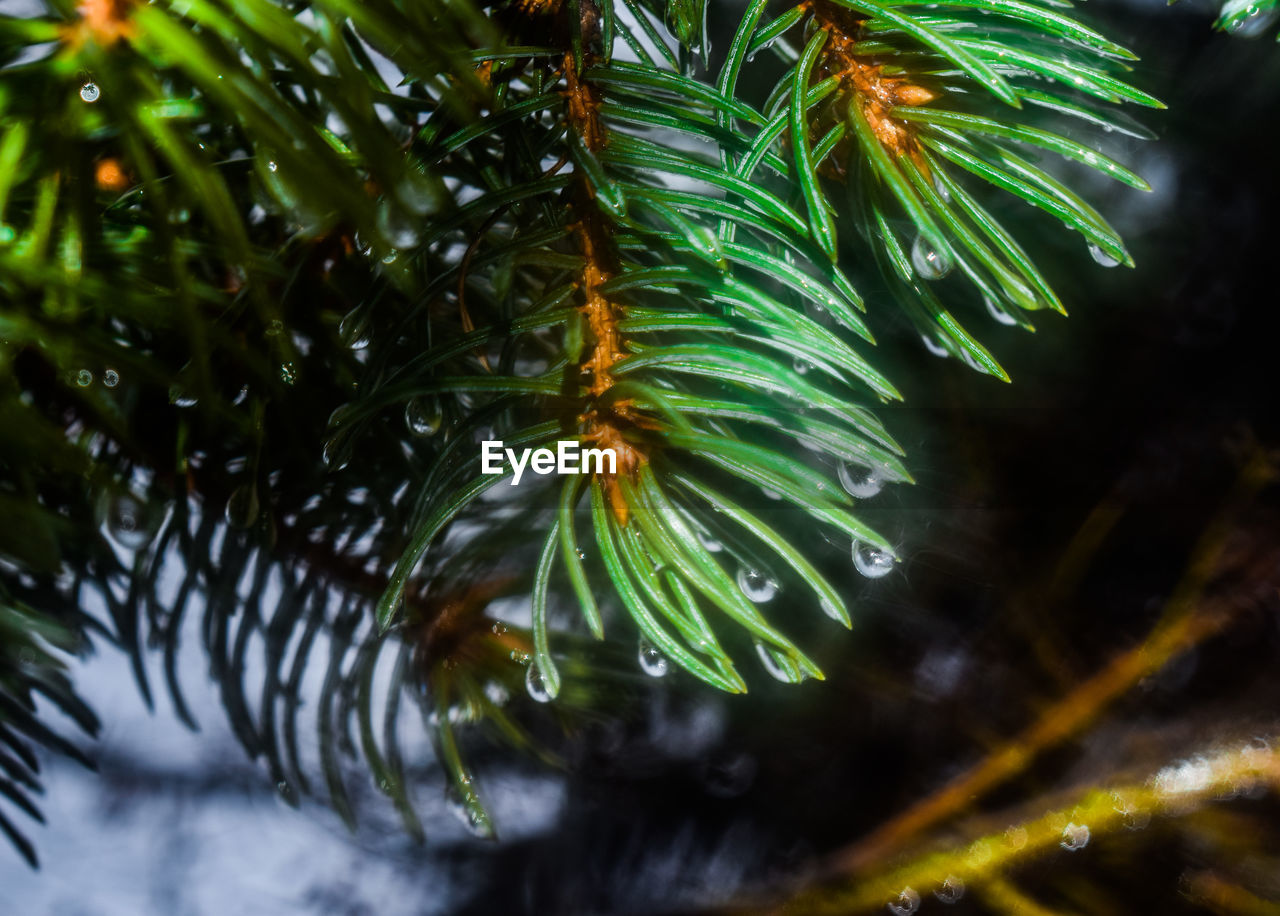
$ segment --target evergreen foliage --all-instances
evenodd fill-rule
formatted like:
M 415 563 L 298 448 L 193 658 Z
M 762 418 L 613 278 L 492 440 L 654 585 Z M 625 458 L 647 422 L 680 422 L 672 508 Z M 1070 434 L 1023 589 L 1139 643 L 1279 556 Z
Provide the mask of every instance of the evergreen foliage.
M 786 612 L 820 611 L 849 627 L 849 586 L 821 571 L 841 552 L 868 576 L 892 571 L 895 546 L 860 519 L 857 503 L 886 483 L 910 483 L 909 463 L 875 408 L 899 400 L 890 368 L 876 363 L 873 337 L 908 324 L 933 349 L 1007 381 L 997 358 L 967 329 L 992 320 L 1031 328 L 1031 312 L 1066 309 L 1004 215 L 1018 199 L 1063 223 L 1104 265 L 1133 264 L 1120 236 L 1073 187 L 1072 161 L 1139 190 L 1144 179 L 1080 138 L 1085 131 L 1150 137 L 1120 106 L 1162 107 L 1128 75 L 1135 55 L 1096 32 L 1070 4 L 1024 0 L 805 0 L 796 6 L 750 1 L 724 54 L 709 47 L 705 5 L 695 0 L 511 0 L 482 7 L 454 1 L 51 0 L 41 15 L 0 18 L 0 420 L 0 512 L 0 795 L 34 815 L 31 741 L 82 754 L 40 722 L 30 695 L 44 694 L 91 734 L 97 724 L 66 678 L 59 657 L 92 632 L 128 650 L 148 702 L 147 648 L 161 654 L 169 693 L 183 719 L 180 634 L 192 608 L 234 729 L 290 801 L 311 788 L 296 738 L 308 664 L 324 668 L 316 712 L 322 775 L 333 806 L 352 819 L 338 754 L 356 749 L 417 834 L 398 738 L 402 708 L 417 707 L 477 831 L 492 829 L 454 733 L 457 722 L 480 717 L 515 746 L 531 740 L 499 697 L 527 691 L 575 715 L 602 701 L 571 684 L 616 677 L 619 661 L 584 638 L 612 636 L 725 692 L 746 692 L 753 646 L 769 675 L 794 683 L 823 673 L 791 637 L 776 591 L 796 595 Z M 616 450 L 619 472 L 511 488 L 478 470 L 479 440 L 521 448 L 567 439 Z M 496 622 L 485 609 L 508 598 L 529 604 L 530 626 Z M 247 696 L 243 671 L 255 651 L 267 662 L 260 695 Z M 1260 7 L 1227 4 L 1220 24 L 1230 30 Z M 30 844 L 1 809 L 0 828 L 34 861 Z

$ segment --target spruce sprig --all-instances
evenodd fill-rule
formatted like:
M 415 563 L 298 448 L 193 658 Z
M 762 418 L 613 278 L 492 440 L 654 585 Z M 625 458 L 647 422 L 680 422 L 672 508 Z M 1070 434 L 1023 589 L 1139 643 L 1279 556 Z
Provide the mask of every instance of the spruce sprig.
M 298 704 L 309 663 L 324 665 L 317 717 L 323 778 L 336 809 L 351 818 L 340 755 L 356 749 L 416 833 L 396 724 L 406 696 L 417 706 L 475 828 L 491 829 L 454 725 L 479 716 L 517 746 L 529 739 L 488 687 L 520 687 L 570 708 L 573 678 L 609 678 L 586 646 L 552 626 L 561 607 L 577 611 L 592 637 L 620 634 L 720 690 L 746 691 L 740 651 L 754 645 L 767 672 L 791 683 L 822 673 L 788 633 L 779 587 L 848 627 L 855 618 L 818 528 L 873 575 L 893 568 L 893 545 L 859 519 L 857 501 L 884 482 L 910 482 L 903 453 L 873 409 L 901 397 L 870 349 L 886 315 L 872 272 L 888 278 L 896 306 L 930 340 L 990 375 L 1006 374 L 954 315 L 977 302 L 939 279 L 958 270 L 998 318 L 1030 326 L 1025 313 L 1063 305 L 999 213 L 1018 197 L 1080 232 L 1101 260 L 1132 263 L 1120 237 L 1040 154 L 1066 158 L 1140 189 L 1142 179 L 1055 124 L 1144 136 L 1113 104 L 1160 105 L 1125 80 L 1133 56 L 1057 4 L 996 0 L 938 3 L 809 0 L 781 11 L 752 0 L 721 62 L 712 60 L 702 3 L 520 0 L 489 5 L 360 1 L 61 2 L 34 19 L 0 18 L 0 290 L 0 410 L 19 419 L 0 450 L 5 501 L 58 549 L 0 539 L 6 567 L 53 579 L 65 563 L 77 584 L 48 591 L 72 600 L 82 579 L 96 589 L 111 618 L 100 626 L 130 652 L 146 696 L 145 644 L 159 644 L 169 688 L 184 719 L 178 657 L 184 614 L 196 594 L 206 601 L 199 629 L 234 730 L 291 802 L 309 787 L 298 749 Z M 497 436 L 513 447 L 570 439 L 615 450 L 619 472 L 518 490 L 477 472 L 477 439 Z M 490 629 L 485 610 L 511 594 L 527 596 L 532 626 Z M 128 564 L 106 543 L 124 506 L 150 505 L 130 522 Z M 241 678 L 258 639 L 269 671 L 253 703 Z M 175 553 L 188 565 L 176 595 L 163 592 L 161 570 Z M 771 93 L 755 96 L 756 75 L 782 65 Z M 390 658 L 390 687 L 374 674 Z

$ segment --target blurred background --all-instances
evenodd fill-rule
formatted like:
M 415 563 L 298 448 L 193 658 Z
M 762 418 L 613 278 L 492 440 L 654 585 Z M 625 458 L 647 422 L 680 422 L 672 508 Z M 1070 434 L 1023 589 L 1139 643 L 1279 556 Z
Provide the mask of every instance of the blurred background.
M 47 826 L 32 831 L 44 864 L 35 872 L 0 848 L 0 914 L 161 914 L 675 913 L 728 911 L 1125 914 L 1280 912 L 1280 824 L 1274 751 L 1280 744 L 1280 491 L 1268 482 L 1280 441 L 1276 394 L 1280 181 L 1280 46 L 1213 32 L 1208 4 L 1105 0 L 1088 5 L 1091 24 L 1142 55 L 1134 83 L 1165 99 L 1169 111 L 1143 114 L 1158 142 L 1115 139 L 1111 149 L 1154 186 L 1146 196 L 1072 176 L 1127 240 L 1138 268 L 1105 270 L 1034 218 L 1017 228 L 1072 314 L 1042 319 L 1036 335 L 992 325 L 981 336 L 1014 379 L 1007 387 L 946 358 L 922 361 L 914 334 L 880 335 L 892 364 L 918 367 L 893 376 L 909 406 L 884 412 L 919 483 L 887 490 L 869 504 L 872 526 L 897 536 L 905 562 L 896 574 L 863 584 L 852 635 L 831 629 L 819 615 L 796 614 L 795 634 L 828 675 L 795 688 L 756 678 L 747 697 L 715 696 L 685 678 L 635 678 L 616 685 L 612 713 L 544 734 L 558 765 L 478 742 L 471 755 L 499 832 L 496 842 L 472 836 L 419 738 L 405 738 L 427 844 L 412 843 L 387 803 L 351 780 L 361 826 L 352 834 L 323 803 L 284 804 L 262 765 L 247 760 L 195 649 L 182 656 L 185 695 L 200 732 L 184 727 L 163 695 L 148 714 L 125 654 L 105 646 L 75 667 L 74 680 L 103 720 L 93 774 L 57 756 L 45 758 Z M 737 5 L 713 2 L 709 21 L 731 29 Z

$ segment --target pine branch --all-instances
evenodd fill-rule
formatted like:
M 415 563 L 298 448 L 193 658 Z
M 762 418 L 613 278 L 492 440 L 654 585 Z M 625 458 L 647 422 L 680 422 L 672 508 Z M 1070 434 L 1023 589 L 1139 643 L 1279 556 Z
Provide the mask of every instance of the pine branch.
M 0 460 L 16 483 L 0 492 L 39 535 L 0 548 L 17 568 L 53 578 L 63 561 L 103 597 L 111 636 L 130 652 L 145 696 L 144 645 L 157 642 L 180 717 L 190 720 L 178 682 L 184 614 L 203 598 L 200 632 L 234 730 L 291 801 L 310 786 L 299 760 L 297 711 L 308 665 L 324 666 L 317 716 L 322 777 L 335 808 L 351 819 L 340 753 L 357 751 L 417 834 L 396 725 L 405 696 L 419 711 L 474 827 L 492 830 L 454 726 L 474 713 L 519 747 L 529 738 L 487 685 L 582 710 L 572 679 L 617 676 L 555 619 L 565 608 L 597 639 L 622 633 L 651 673 L 675 666 L 726 692 L 746 691 L 739 653 L 753 645 L 766 672 L 789 683 L 823 674 L 790 636 L 780 588 L 848 627 L 854 618 L 814 524 L 870 578 L 894 569 L 894 546 L 859 519 L 858 504 L 888 482 L 911 482 L 902 451 L 872 409 L 901 395 L 866 350 L 890 320 L 860 289 L 876 262 L 903 313 L 928 340 L 998 378 L 1004 369 L 950 312 L 973 305 L 942 276 L 958 268 L 997 320 L 1031 326 L 1023 312 L 1064 306 L 998 213 L 1016 196 L 1079 231 L 1102 262 L 1132 263 L 1121 239 L 1056 171 L 1027 157 L 1050 152 L 1142 189 L 1141 177 L 1050 126 L 1060 119 L 1143 137 L 1144 130 L 1101 103 L 1161 104 L 1123 79 L 1133 55 L 1064 11 L 1019 0 L 959 0 L 943 3 L 808 0 L 769 19 L 763 0 L 748 6 L 717 79 L 710 80 L 703 4 L 527 0 L 493 5 L 201 0 L 49 3 L 46 17 L 0 20 L 7 92 L 0 98 L 0 287 L 4 290 L 1 411 L 18 418 Z M 618 468 L 554 486 L 513 489 L 475 469 L 478 441 L 499 438 L 512 448 L 567 440 L 613 450 Z M 533 625 L 492 630 L 485 609 L 508 595 L 528 595 Z M 768 99 L 752 99 L 750 83 L 771 57 L 788 68 Z M 244 684 L 245 658 L 258 645 L 269 663 L 257 696 Z M 177 595 L 160 594 L 166 556 L 186 566 Z M 395 671 L 383 693 L 373 672 L 389 656 Z M 761 493 L 797 511 L 779 523 Z M 92 533 L 67 532 L 61 512 Z M 378 739 L 374 703 L 386 708 Z

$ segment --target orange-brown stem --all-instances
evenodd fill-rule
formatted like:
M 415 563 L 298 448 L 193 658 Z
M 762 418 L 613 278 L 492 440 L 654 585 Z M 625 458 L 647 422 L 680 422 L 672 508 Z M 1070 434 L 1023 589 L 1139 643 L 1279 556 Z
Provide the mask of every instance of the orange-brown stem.
M 130 18 L 134 0 L 84 0 L 76 7 L 81 19 L 66 28 L 65 39 L 76 48 L 90 38 L 105 48 L 122 39 L 132 39 L 137 32 Z
M 817 26 L 829 35 L 821 55 L 816 76 L 820 79 L 837 76 L 850 103 L 859 105 L 875 136 L 886 149 L 897 155 L 911 155 L 923 169 L 924 165 L 919 158 L 919 149 L 909 124 L 890 115 L 893 107 L 924 105 L 938 97 L 935 91 L 911 82 L 907 76 L 886 76 L 882 64 L 856 51 L 864 21 L 845 10 L 817 0 L 806 4 L 813 14 Z
M 593 400 L 600 399 L 613 385 L 612 367 L 627 355 L 618 327 L 622 312 L 600 289 L 618 270 L 610 237 L 611 225 L 596 203 L 594 190 L 584 175 L 579 175 L 572 189 L 575 237 L 584 261 L 579 281 L 582 298 L 579 308 L 591 336 L 591 349 L 582 363 L 582 370 L 589 375 L 588 392 Z M 613 450 L 617 458 L 617 473 L 631 475 L 647 460 L 644 454 L 624 437 L 624 429 L 634 424 L 626 402 L 619 402 L 608 409 L 592 408 L 583 417 L 585 428 L 584 439 L 600 447 Z M 596 88 L 578 77 L 572 55 L 566 55 L 564 65 L 566 77 L 567 122 L 586 150 L 595 155 L 605 146 L 608 137 L 599 117 L 600 96 Z M 611 509 L 621 523 L 626 524 L 629 512 L 615 475 L 604 474 L 603 479 Z

